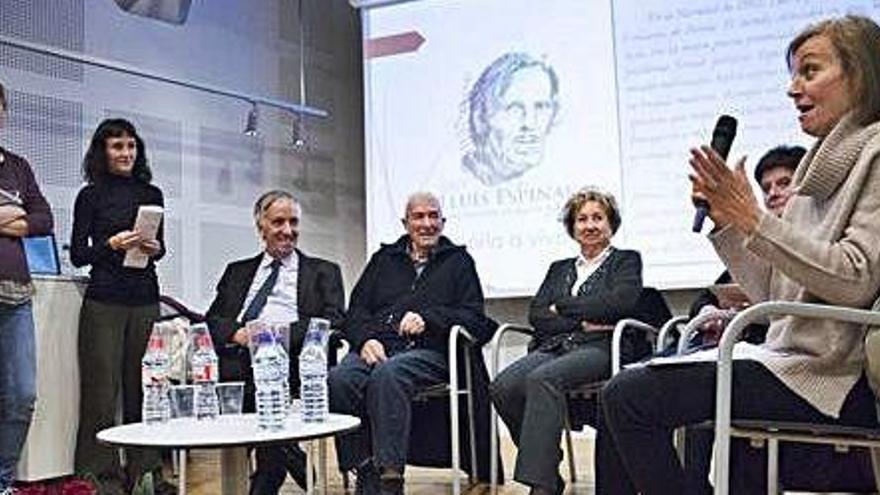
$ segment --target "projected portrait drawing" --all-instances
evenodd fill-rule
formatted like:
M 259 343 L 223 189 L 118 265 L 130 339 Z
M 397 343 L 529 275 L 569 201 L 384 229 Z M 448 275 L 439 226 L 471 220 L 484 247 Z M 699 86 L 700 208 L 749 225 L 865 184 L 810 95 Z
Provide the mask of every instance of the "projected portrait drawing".
M 466 102 L 469 143 L 462 159 L 462 166 L 487 186 L 496 185 L 520 176 L 541 163 L 544 154 L 546 138 L 552 128 L 559 109 L 558 94 L 559 84 L 557 74 L 550 65 L 525 53 L 516 52 L 505 54 L 493 61 L 482 73 L 471 89 Z

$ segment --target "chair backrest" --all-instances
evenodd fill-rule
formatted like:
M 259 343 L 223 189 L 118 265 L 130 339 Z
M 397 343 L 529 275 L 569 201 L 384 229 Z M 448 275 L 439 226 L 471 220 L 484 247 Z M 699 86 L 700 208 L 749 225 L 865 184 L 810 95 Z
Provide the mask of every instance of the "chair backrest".
M 864 343 L 866 358 L 865 369 L 868 380 L 876 396 L 880 397 L 880 327 L 869 327 L 866 334 Z M 880 298 L 878 298 L 872 306 L 872 311 L 880 311 Z M 877 410 L 880 411 L 880 406 Z
M 672 314 L 668 305 L 660 291 L 652 287 L 644 287 L 641 292 L 637 306 L 637 318 L 642 321 L 656 328 L 661 328 L 668 320 L 672 318 Z
M 865 369 L 866 376 L 876 398 L 880 398 L 880 327 L 869 327 L 865 336 L 864 347 L 866 356 Z M 871 448 L 872 467 L 877 483 L 878 492 L 880 490 L 880 448 Z M 873 312 L 880 310 L 880 297 L 872 307 Z M 875 400 L 878 412 L 878 420 L 880 420 L 880 399 Z
M 165 295 L 160 295 L 160 319 L 170 319 L 178 316 L 182 316 L 188 319 L 192 324 L 197 323 L 201 323 L 205 321 L 205 316 L 202 314 L 190 308 L 183 303 L 171 296 Z

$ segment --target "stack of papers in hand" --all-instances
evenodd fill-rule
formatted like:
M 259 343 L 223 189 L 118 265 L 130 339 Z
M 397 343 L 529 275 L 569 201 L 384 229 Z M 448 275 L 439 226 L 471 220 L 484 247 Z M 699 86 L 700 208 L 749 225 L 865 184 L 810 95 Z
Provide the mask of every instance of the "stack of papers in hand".
M 163 214 L 163 207 L 156 205 L 142 205 L 139 208 L 133 230 L 139 232 L 143 241 L 155 240 L 157 235 L 159 226 L 161 222 Z M 138 246 L 127 250 L 122 266 L 134 268 L 146 268 L 149 258 Z

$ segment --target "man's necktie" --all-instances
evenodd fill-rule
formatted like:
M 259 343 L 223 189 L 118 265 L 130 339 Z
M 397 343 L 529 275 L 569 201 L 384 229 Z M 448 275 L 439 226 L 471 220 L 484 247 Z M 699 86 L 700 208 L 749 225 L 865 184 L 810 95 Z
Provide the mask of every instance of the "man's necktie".
M 280 260 L 274 259 L 270 265 L 272 271 L 257 292 L 245 311 L 242 319 L 244 323 L 256 319 L 260 314 L 265 305 L 272 290 L 278 279 L 280 268 L 282 264 Z

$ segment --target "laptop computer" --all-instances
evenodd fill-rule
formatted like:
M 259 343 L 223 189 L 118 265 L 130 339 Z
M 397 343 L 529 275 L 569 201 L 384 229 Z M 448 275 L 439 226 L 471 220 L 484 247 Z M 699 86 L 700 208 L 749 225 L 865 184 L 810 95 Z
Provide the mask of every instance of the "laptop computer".
M 53 234 L 42 236 L 26 237 L 22 239 L 30 274 L 56 275 L 60 275 L 60 264 L 56 241 Z

